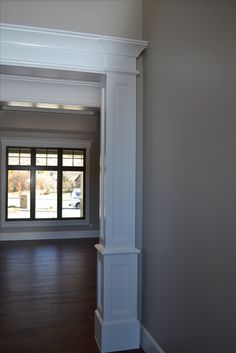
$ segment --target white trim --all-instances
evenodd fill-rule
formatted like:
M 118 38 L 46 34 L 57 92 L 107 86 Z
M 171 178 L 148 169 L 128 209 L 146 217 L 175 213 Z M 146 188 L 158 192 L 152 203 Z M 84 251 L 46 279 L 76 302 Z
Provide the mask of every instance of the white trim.
M 69 140 L 63 139 L 57 138 L 59 139 L 41 138 L 18 138 L 13 140 L 12 138 L 4 137 L 0 137 L 1 145 L 5 147 L 9 144 L 12 144 L 12 146 L 27 147 L 45 147 L 45 143 L 46 143 L 48 147 L 53 147 L 58 148 L 62 147 L 69 148 L 91 148 L 91 140 Z
M 147 46 L 148 42 L 118 38 L 20 26 L 8 25 L 1 25 L 1 43 L 0 60 L 3 65 L 10 65 L 65 70 L 90 73 L 101 73 L 107 76 L 100 79 L 105 85 L 105 96 L 103 102 L 105 109 L 102 113 L 104 121 L 101 138 L 104 145 L 104 155 L 101 159 L 103 194 L 102 198 L 103 204 L 102 220 L 103 230 L 101 241 L 105 249 L 104 253 L 98 252 L 98 263 L 100 267 L 100 276 L 98 276 L 98 286 L 102 303 L 98 303 L 98 309 L 97 314 L 101 313 L 101 317 L 95 314 L 95 335 L 102 352 L 125 350 L 139 347 L 140 339 L 140 324 L 137 318 L 137 288 L 138 254 L 135 249 L 135 207 L 136 133 L 136 73 L 136 59 Z
M 0 138 L 1 156 L 1 164 L 0 177 L 1 183 L 0 187 L 2 198 L 1 196 L 0 210 L 1 208 L 0 222 L 0 226 L 9 228 L 12 227 L 26 227 L 32 226 L 36 227 L 49 226 L 65 226 L 74 225 L 81 226 L 90 224 L 90 205 L 89 201 L 90 185 L 90 150 L 92 142 L 91 140 L 69 140 L 60 139 L 38 138 L 33 139 L 29 138 L 19 138 L 15 139 L 3 137 Z M 86 201 L 85 212 L 86 216 L 85 220 L 54 220 L 50 222 L 50 220 L 42 221 L 26 221 L 22 223 L 22 221 L 6 221 L 5 204 L 6 176 L 5 169 L 6 171 L 6 148 L 9 144 L 9 146 L 26 147 L 50 147 L 59 148 L 63 147 L 68 148 L 84 148 L 86 151 L 86 188 L 85 193 Z
M 2 80 L 4 79 L 16 81 L 26 81 L 35 83 L 35 82 L 51 84 L 60 84 L 68 86 L 69 85 L 75 86 L 90 87 L 101 87 L 101 83 L 92 81 L 84 81 L 70 80 L 51 78 L 36 77 L 28 76 L 23 76 L 4 74 L 0 74 L 0 79 Z
M 89 221 L 89 220 L 71 220 L 64 219 L 66 220 L 52 220 L 54 221 L 47 220 L 39 221 L 41 220 L 31 221 L 26 221 L 28 220 L 22 221 L 23 220 L 17 221 L 9 221 L 7 222 L 3 220 L 0 224 L 2 226 L 5 228 L 20 228 L 21 226 L 25 228 L 32 227 L 51 227 L 49 228 L 55 227 L 59 227 L 78 226 L 87 226 L 92 227 L 92 225 Z
M 70 70 L 92 73 L 103 73 L 112 72 L 137 74 L 136 65 L 136 59 L 147 46 L 147 42 L 144 41 L 89 34 L 43 28 L 8 24 L 0 24 L 1 38 L 1 47 L 0 60 L 3 65 L 9 65 L 57 69 Z
M 141 329 L 141 346 L 143 350 L 147 353 L 165 353 L 161 347 L 154 339 L 151 335 L 145 328 L 142 324 Z
M 136 248 L 123 248 L 119 249 L 119 248 L 112 249 L 104 248 L 105 247 L 101 244 L 96 244 L 95 247 L 99 253 L 105 256 L 106 255 L 110 255 L 127 254 L 139 254 L 142 252 L 138 249 Z
M 134 39 L 125 38 L 123 37 L 109 36 L 97 34 L 69 31 L 55 29 L 38 27 L 32 26 L 27 26 L 14 24 L 2 23 L 0 25 L 2 29 L 5 29 L 31 33 L 44 34 L 44 35 L 49 34 L 53 35 L 58 39 L 57 44 L 59 40 L 59 36 L 68 38 L 67 45 L 70 44 L 69 40 L 73 38 L 82 39 L 84 40 L 84 46 L 88 44 L 90 40 L 94 40 L 98 41 L 101 40 L 122 45 L 123 44 L 127 44 L 139 46 L 143 47 L 143 46 L 147 47 L 147 41 L 145 41 Z M 106 49 L 104 44 L 104 48 L 100 47 L 97 51 L 98 53 Z M 113 49 L 120 53 L 117 49 L 118 46 L 114 46 Z M 139 53 L 134 52 L 133 56 L 137 57 Z M 87 47 L 87 51 L 90 52 L 91 47 Z M 75 44 L 73 41 L 72 46 L 73 49 Z M 20 34 L 21 39 L 23 34 Z M 56 47 L 56 42 L 53 47 Z M 52 46 L 49 44 L 48 42 L 48 46 Z M 61 47 L 59 44 L 59 48 Z M 27 44 L 30 45 L 32 44 Z M 113 52 L 115 55 L 114 51 Z
M 80 105 L 86 107 L 92 107 L 99 108 L 100 104 L 101 86 L 99 82 L 87 82 L 68 80 L 54 79 L 24 76 L 8 75 L 2 74 L 4 75 L 0 75 L 0 100 L 4 102 L 7 101 L 25 101 L 35 103 L 47 103 L 70 104 Z
M 105 125 L 105 100 L 106 94 L 105 89 L 103 86 L 101 93 L 101 101 L 100 128 L 100 166 L 99 175 L 100 179 L 99 198 L 99 214 L 100 236 L 100 242 L 104 243 L 105 223 L 105 219 L 104 200 L 104 174 L 105 176 L 103 165 L 104 167 L 105 159 L 105 138 L 104 138 L 106 134 L 105 133 L 106 126 Z
M 32 240 L 53 239 L 69 239 L 90 238 L 98 238 L 99 236 L 99 231 L 97 230 L 90 230 L 86 231 L 61 231 L 39 232 L 22 232 L 18 233 L 14 232 L 8 233 L 0 233 L 0 241 L 7 241 Z
M 122 351 L 129 347 L 128 349 L 135 349 L 139 348 L 139 338 L 140 324 L 138 320 L 123 320 L 111 321 L 107 322 L 103 320 L 99 311 L 100 310 L 95 310 L 95 339 L 99 348 L 102 353 L 106 353 L 116 351 Z

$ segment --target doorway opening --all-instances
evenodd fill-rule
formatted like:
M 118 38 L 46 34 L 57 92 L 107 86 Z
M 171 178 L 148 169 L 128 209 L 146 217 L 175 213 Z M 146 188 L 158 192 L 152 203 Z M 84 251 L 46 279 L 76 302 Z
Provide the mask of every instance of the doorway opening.
M 77 104 L 72 99 L 68 102 L 55 102 L 47 95 L 46 104 L 42 96 L 36 100 L 19 99 L 12 90 L 9 99 L 1 102 L 0 121 L 1 161 L 1 217 L 0 236 L 3 241 L 0 252 L 1 310 L 0 339 L 3 352 L 11 351 L 29 353 L 43 351 L 63 353 L 78 351 L 99 353 L 99 349 L 94 339 L 94 312 L 96 308 L 96 250 L 94 246 L 98 242 L 99 234 L 100 107 Z M 3 68 L 5 78 L 23 85 L 32 79 L 27 69 Z M 45 71 L 43 78 L 36 75 L 36 81 L 44 83 L 44 79 L 50 80 L 49 76 L 53 76 L 52 83 L 55 88 L 59 79 L 58 91 L 62 82 L 60 78 L 55 78 L 57 72 Z M 33 192 L 34 216 L 32 219 L 32 196 Z M 63 77 L 63 87 L 68 87 Z M 67 79 L 70 83 L 70 90 L 74 82 Z M 30 184 L 34 178 L 34 187 Z M 59 212 L 58 205 L 63 206 Z M 87 83 L 87 97 L 89 92 Z M 54 104 L 53 108 L 48 104 Z
M 1 70 L 2 74 L 1 81 L 4 88 L 0 116 L 1 160 L 1 221 L 0 234 L 1 240 L 16 240 L 60 238 L 99 237 L 99 199 L 100 147 L 100 107 L 101 75 L 94 75 L 75 72 L 74 75 L 69 71 L 19 67 L 2 65 Z M 20 237 L 16 233 L 23 233 Z

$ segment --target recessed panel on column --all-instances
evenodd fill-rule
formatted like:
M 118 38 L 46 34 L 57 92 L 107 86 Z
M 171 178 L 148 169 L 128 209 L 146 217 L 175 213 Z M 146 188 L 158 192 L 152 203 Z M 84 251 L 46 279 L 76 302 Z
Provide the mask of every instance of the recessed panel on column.
M 119 254 L 115 255 L 113 254 L 111 255 L 106 255 L 105 258 L 106 275 L 104 285 L 104 298 L 106 303 L 106 307 L 104 310 L 104 317 L 109 320 L 114 321 L 122 319 L 127 321 L 136 317 L 137 309 L 137 254 Z
M 106 240 L 106 246 L 119 248 L 135 246 L 135 164 L 136 156 L 135 152 L 136 140 L 136 117 L 135 88 L 136 78 L 130 75 L 111 74 L 107 83 L 108 96 L 107 103 L 106 128 L 106 189 L 106 231 L 107 235 Z

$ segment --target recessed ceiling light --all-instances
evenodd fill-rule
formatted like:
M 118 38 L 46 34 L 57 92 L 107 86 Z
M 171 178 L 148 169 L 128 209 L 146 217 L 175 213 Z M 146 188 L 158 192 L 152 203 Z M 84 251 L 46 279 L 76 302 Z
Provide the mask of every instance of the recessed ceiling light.
M 62 105 L 61 108 L 67 110 L 84 110 L 84 108 L 82 106 L 78 105 L 64 104 L 66 105 Z
M 8 107 L 9 106 L 18 107 L 31 107 L 34 105 L 30 102 L 16 101 L 11 101 L 7 102 Z
M 59 105 L 58 104 L 48 103 L 37 103 L 34 105 L 38 108 L 51 109 L 59 109 Z

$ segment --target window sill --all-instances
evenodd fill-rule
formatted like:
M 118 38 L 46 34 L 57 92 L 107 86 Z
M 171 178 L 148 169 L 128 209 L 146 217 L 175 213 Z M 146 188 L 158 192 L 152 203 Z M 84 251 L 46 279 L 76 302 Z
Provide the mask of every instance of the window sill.
M 10 227 L 46 227 L 44 226 L 51 227 L 59 227 L 78 226 L 92 226 L 90 225 L 90 221 L 89 219 L 87 220 L 56 220 L 52 221 L 48 220 L 44 220 L 40 221 L 41 220 L 33 221 L 25 221 L 23 220 L 17 221 L 11 220 L 13 221 L 5 221 L 1 222 L 1 227 L 7 228 Z

